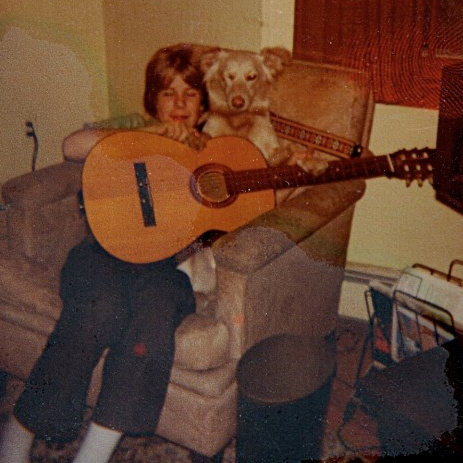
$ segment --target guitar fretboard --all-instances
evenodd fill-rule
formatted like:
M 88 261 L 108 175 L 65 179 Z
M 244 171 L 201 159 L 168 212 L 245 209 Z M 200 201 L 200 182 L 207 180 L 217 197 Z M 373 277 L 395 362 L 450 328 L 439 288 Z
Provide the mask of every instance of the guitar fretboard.
M 224 173 L 227 189 L 232 194 L 237 194 L 268 189 L 280 189 L 327 183 L 338 181 L 360 178 L 364 179 L 385 176 L 394 176 L 399 169 L 404 172 L 404 176 L 411 175 L 416 176 L 416 171 L 412 171 L 412 168 L 418 171 L 422 168 L 418 159 L 410 167 L 407 163 L 400 160 L 400 152 L 393 156 L 387 155 L 328 162 L 328 166 L 324 172 L 317 174 L 304 171 L 300 166 L 287 166 L 261 169 L 243 170 Z M 425 154 L 424 160 L 434 150 L 421 150 L 416 152 L 421 156 Z M 423 171 L 423 178 L 427 177 L 430 173 Z

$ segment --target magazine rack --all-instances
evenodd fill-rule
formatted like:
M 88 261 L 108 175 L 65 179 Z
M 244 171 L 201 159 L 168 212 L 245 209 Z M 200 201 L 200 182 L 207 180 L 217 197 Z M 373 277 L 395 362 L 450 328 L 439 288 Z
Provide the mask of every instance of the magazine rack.
M 365 341 L 357 372 L 357 379 L 352 398 L 346 408 L 347 412 L 337 434 L 345 446 L 349 447 L 342 439 L 342 429 L 352 417 L 355 410 L 359 409 L 376 420 L 381 454 L 385 456 L 401 456 L 405 454 L 420 454 L 427 453 L 463 458 L 461 437 L 463 392 L 461 377 L 463 373 L 463 352 L 455 321 L 460 315 L 454 308 L 437 304 L 432 300 L 453 301 L 439 298 L 439 289 L 446 288 L 436 281 L 436 287 L 423 288 L 427 274 L 456 286 L 455 294 L 463 299 L 462 281 L 452 274 L 456 265 L 462 265 L 463 261 L 452 261 L 448 272 L 444 273 L 420 264 L 414 265 L 410 273 L 413 278 L 424 278 L 416 285 L 401 285 L 400 279 L 392 286 L 377 282 L 370 282 L 370 286 L 365 295 L 370 328 Z M 367 350 L 370 345 L 372 354 L 372 363 L 365 375 L 361 377 Z M 409 293 L 411 288 L 417 288 L 416 294 L 426 295 L 426 299 Z M 351 449 L 358 451 L 366 449 Z
M 368 317 L 369 328 L 365 340 L 357 372 L 357 381 L 363 370 L 367 348 L 371 350 L 373 366 L 379 368 L 390 366 L 408 357 L 437 345 L 441 345 L 455 337 L 458 327 L 455 321 L 455 314 L 459 318 L 463 316 L 463 311 L 459 311 L 457 307 L 447 308 L 450 302 L 441 297 L 439 298 L 436 289 L 428 300 L 410 293 L 409 288 L 405 290 L 400 288 L 397 281 L 394 285 L 390 285 L 375 281 L 371 281 L 368 289 L 365 293 L 365 300 Z M 452 285 L 460 295 L 463 301 L 463 280 L 454 274 L 455 269 L 458 265 L 463 266 L 463 260 L 453 260 L 450 264 L 448 272 L 443 272 L 419 263 L 413 265 L 410 269 L 416 269 L 435 278 L 436 283 L 442 282 Z M 431 299 L 441 301 L 440 305 Z M 415 274 L 413 278 L 420 279 Z
M 397 363 L 406 358 L 428 350 L 435 346 L 439 346 L 455 338 L 456 332 L 454 317 L 450 311 L 437 305 L 416 297 L 411 296 L 397 289 L 394 293 L 392 309 L 391 355 L 392 360 Z
M 458 277 L 453 274 L 455 267 L 459 266 L 463 266 L 463 260 L 455 259 L 450 262 L 448 273 L 446 273 L 425 265 L 423 264 L 417 263 L 413 265 L 413 268 L 420 268 L 428 272 L 432 275 L 434 275 L 444 279 L 450 282 L 452 282 L 459 286 L 463 286 L 463 279 Z

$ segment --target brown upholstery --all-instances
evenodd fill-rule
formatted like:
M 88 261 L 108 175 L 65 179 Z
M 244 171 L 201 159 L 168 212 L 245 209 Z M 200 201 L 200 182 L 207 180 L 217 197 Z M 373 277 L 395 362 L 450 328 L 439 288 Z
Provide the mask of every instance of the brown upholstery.
M 217 286 L 213 294 L 198 294 L 198 312 L 185 321 L 177 332 L 177 353 L 166 402 L 157 431 L 161 435 L 209 457 L 226 445 L 235 432 L 237 387 L 235 377 L 236 363 L 245 351 L 260 340 L 279 333 L 307 334 L 323 344 L 336 325 L 337 313 L 354 205 L 364 193 L 364 181 L 350 181 L 307 188 L 299 195 L 248 225 L 221 238 L 212 246 L 216 262 Z M 69 249 L 86 234 L 85 221 L 78 209 L 77 193 L 80 187 L 81 165 L 64 162 L 11 180 L 3 184 L 3 198 L 8 207 L 8 238 L 0 247 L 0 369 L 25 379 L 45 344 L 61 309 L 61 302 L 57 292 L 60 270 Z M 357 86 L 355 74 L 341 69 L 304 63 L 294 63 L 278 83 L 273 110 L 282 115 L 365 144 L 370 127 L 371 111 L 369 93 Z M 324 356 L 318 362 L 312 386 L 315 391 L 333 371 L 333 361 Z M 97 373 L 88 400 L 93 401 L 98 387 Z

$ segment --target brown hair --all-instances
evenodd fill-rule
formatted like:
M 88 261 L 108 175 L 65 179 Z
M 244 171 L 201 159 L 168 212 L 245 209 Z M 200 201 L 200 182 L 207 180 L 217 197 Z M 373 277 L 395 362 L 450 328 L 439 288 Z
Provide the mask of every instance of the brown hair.
M 144 106 L 147 113 L 153 117 L 157 117 L 157 98 L 160 91 L 168 87 L 174 79 L 176 75 L 180 75 L 187 84 L 201 93 L 202 105 L 206 111 L 208 107 L 206 87 L 203 84 L 203 73 L 200 68 L 196 55 L 194 46 L 187 44 L 180 44 L 160 49 L 156 52 L 147 65 L 146 69 L 145 78 Z

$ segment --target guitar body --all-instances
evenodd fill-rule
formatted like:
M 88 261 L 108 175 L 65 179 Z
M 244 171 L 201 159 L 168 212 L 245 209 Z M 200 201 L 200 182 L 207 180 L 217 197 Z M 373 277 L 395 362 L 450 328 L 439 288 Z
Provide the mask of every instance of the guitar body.
M 200 167 L 208 164 L 217 165 L 219 169 L 234 170 L 265 168 L 266 163 L 258 148 L 244 139 L 233 137 L 219 137 L 210 140 L 204 150 L 197 152 L 183 144 L 147 132 L 131 131 L 110 135 L 97 144 L 88 155 L 83 172 L 83 192 L 87 219 L 94 236 L 107 251 L 120 259 L 135 263 L 153 262 L 173 255 L 186 247 L 205 232 L 211 230 L 231 231 L 273 208 L 275 204 L 274 191 L 268 190 L 251 192 L 231 197 L 222 202 L 204 200 L 194 191 L 195 173 Z

